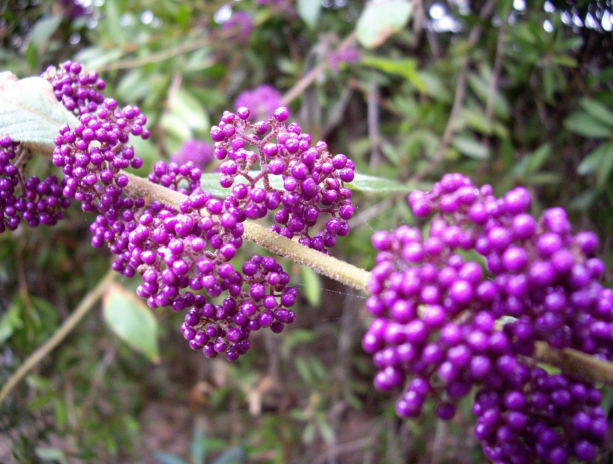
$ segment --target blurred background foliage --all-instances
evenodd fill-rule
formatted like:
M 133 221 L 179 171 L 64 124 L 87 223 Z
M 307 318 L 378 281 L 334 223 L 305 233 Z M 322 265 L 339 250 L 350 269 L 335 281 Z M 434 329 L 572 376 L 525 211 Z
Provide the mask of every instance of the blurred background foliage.
M 461 171 L 480 183 L 492 183 L 499 194 L 517 183 L 528 187 L 536 198 L 535 211 L 556 204 L 569 208 L 577 227 L 597 229 L 605 262 L 612 265 L 613 212 L 613 6 L 611 1 L 559 0 L 388 0 L 367 2 L 351 0 L 243 0 L 232 1 L 142 0 L 5 0 L 0 2 L 0 67 L 22 77 L 41 74 L 48 65 L 74 58 L 107 79 L 106 94 L 125 104 L 136 104 L 148 115 L 152 138 L 135 146 L 148 165 L 171 156 L 189 139 L 208 139 L 208 131 L 240 93 L 267 83 L 280 91 L 302 128 L 355 160 L 358 171 L 401 182 L 405 190 L 428 186 L 444 172 Z M 470 404 L 446 427 L 427 414 L 418 422 L 400 422 L 393 413 L 393 399 L 371 389 L 372 365 L 359 346 L 366 319 L 362 296 L 299 266 L 286 263 L 301 293 L 296 324 L 280 335 L 257 334 L 253 351 L 236 364 L 207 359 L 188 348 L 178 331 L 182 316 L 166 311 L 151 311 L 133 297 L 134 284 L 123 280 L 107 288 L 103 300 L 52 355 L 47 357 L 3 403 L 0 415 L 0 462 L 125 463 L 475 463 L 484 460 L 472 435 Z M 109 256 L 89 247 L 88 218 L 74 209 L 60 226 L 0 235 L 0 381 L 2 385 L 36 347 L 49 338 L 109 269 Z M 368 269 L 372 264 L 371 231 L 413 222 L 402 192 L 377 192 L 355 194 L 359 213 L 352 221 L 352 234 L 337 245 L 336 256 Z M 610 451 L 605 449 L 598 462 L 611 462 Z M 346 38 L 350 53 L 336 50 Z M 242 256 L 261 250 L 249 245 Z M 311 85 L 289 90 L 313 77 Z

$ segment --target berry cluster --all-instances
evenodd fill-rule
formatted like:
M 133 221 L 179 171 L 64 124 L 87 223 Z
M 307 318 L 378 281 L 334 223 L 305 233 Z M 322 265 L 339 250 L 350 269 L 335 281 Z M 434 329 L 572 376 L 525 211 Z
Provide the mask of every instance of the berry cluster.
M 186 141 L 177 152 L 173 153 L 170 158 L 170 162 L 174 163 L 178 165 L 183 165 L 191 161 L 198 168 L 203 169 L 214 160 L 213 152 L 213 148 L 211 144 L 202 140 L 192 139 Z
M 375 387 L 381 390 L 388 390 L 402 386 L 407 375 L 414 375 L 396 409 L 400 417 L 418 417 L 426 397 L 433 396 L 438 404 L 437 412 L 441 418 L 450 419 L 455 411 L 453 403 L 470 392 L 472 386 L 480 383 L 493 372 L 496 360 L 508 351 L 510 341 L 505 334 L 494 330 L 494 317 L 487 311 L 494 295 L 492 283 L 484 278 L 481 267 L 474 262 L 466 261 L 438 236 L 431 231 L 431 236 L 424 240 L 419 229 L 402 226 L 393 233 L 378 231 L 373 236 L 373 246 L 379 251 L 369 286 L 371 294 L 366 303 L 367 310 L 376 317 L 363 339 L 363 348 L 374 357 L 375 365 L 379 371 L 375 378 Z
M 529 369 L 517 363 L 510 371 L 502 372 L 486 387 L 477 392 L 473 410 L 478 419 L 475 434 L 482 443 L 486 456 L 494 462 L 502 464 L 528 463 L 540 461 L 552 464 L 566 464 L 572 457 L 584 463 L 594 459 L 598 448 L 606 441 L 608 426 L 604 410 L 600 407 L 601 395 L 597 389 L 583 382 L 560 375 L 550 375 L 540 368 Z
M 518 320 L 504 328 L 525 351 L 520 354 L 530 355 L 534 340 L 544 340 L 555 348 L 569 347 L 607 359 L 613 357 L 613 291 L 604 288 L 598 282 L 605 269 L 603 262 L 594 256 L 598 246 L 598 238 L 591 232 L 580 232 L 573 235 L 566 213 L 562 208 L 553 208 L 545 211 L 537 222 L 528 212 L 531 202 L 529 192 L 521 186 L 511 190 L 502 198 L 495 198 L 489 185 L 476 190 L 468 178 L 452 173 L 433 186 L 431 193 L 413 192 L 408 199 L 416 216 L 425 216 L 431 211 L 440 213 L 432 225 L 433 229 L 439 226 L 447 231 L 443 239 L 452 246 L 474 250 L 486 258 L 487 268 L 494 280 L 496 299 L 492 301 L 492 313 L 495 317 L 510 316 Z
M 106 99 L 95 114 L 86 113 L 81 116 L 78 124 L 72 129 L 67 125 L 63 125 L 54 141 L 55 147 L 52 158 L 54 165 L 60 167 L 65 176 L 64 196 L 81 202 L 83 211 L 88 212 L 98 211 L 104 213 L 112 209 L 115 203 L 121 201 L 121 195 L 128 182 L 127 176 L 119 174 L 120 170 L 131 166 L 136 169 L 142 166 L 142 160 L 135 156 L 134 149 L 127 145 L 130 135 L 139 136 L 146 140 L 149 136 L 149 131 L 143 128 L 147 118 L 135 107 L 127 106 L 121 110 L 117 110 L 117 102 L 112 99 Z
M 60 65 L 58 70 L 53 66 L 49 66 L 42 76 L 50 82 L 53 88 L 55 97 L 70 111 L 77 115 L 83 115 L 87 113 L 94 113 L 103 102 L 104 98 L 98 91 L 103 90 L 106 86 L 105 80 L 101 79 L 96 71 L 86 72 L 83 70 L 82 65 L 76 62 L 66 61 Z
M 150 137 L 145 128 L 146 118 L 135 106 L 118 109 L 116 100 L 100 98 L 91 85 L 104 86 L 93 80 L 95 73 L 84 74 L 79 64 L 66 62 L 62 67 L 63 75 L 48 71 L 57 94 L 61 93 L 62 102 L 70 110 L 77 108 L 82 113 L 76 127 L 63 126 L 54 141 L 53 163 L 62 169 L 64 179 L 61 191 L 66 199 L 73 198 L 80 202 L 83 211 L 99 213 L 91 227 L 93 247 L 101 247 L 106 243 L 115 257 L 111 268 L 127 277 L 132 277 L 138 272 L 143 280 L 136 293 L 147 300 L 148 305 L 155 308 L 169 306 L 175 311 L 189 310 L 181 330 L 193 349 L 201 348 L 208 358 L 224 352 L 226 358 L 233 361 L 250 349 L 249 333 L 269 326 L 273 332 L 281 332 L 286 324 L 294 322 L 295 314 L 289 309 L 297 298 L 295 289 L 287 286 L 289 277 L 274 259 L 255 256 L 243 266 L 242 272 L 235 270 L 230 262 L 242 244 L 243 221 L 254 216 L 254 206 L 263 202 L 254 192 L 254 200 L 247 202 L 232 194 L 222 200 L 202 191 L 200 184 L 202 170 L 191 161 L 182 164 L 157 162 L 148 180 L 188 196 L 177 211 L 156 201 L 146 205 L 144 198 L 127 196 L 128 177 L 120 171 L 130 166 L 138 170 L 143 164 L 128 144 L 130 136 Z M 219 305 L 208 303 L 203 293 L 212 299 L 228 294 Z M 272 191 L 273 198 L 277 195 L 276 206 L 281 203 L 281 196 Z
M 0 136 L 0 234 L 6 230 L 16 230 L 22 219 L 29 227 L 36 227 L 41 224 L 53 226 L 63 217 L 63 210 L 69 206 L 69 200 L 62 197 L 62 187 L 55 176 L 50 176 L 42 181 L 35 176 L 24 178 L 23 171 L 24 163 L 27 153 L 21 151 L 18 158 L 19 144 L 13 141 L 7 136 Z
M 227 21 L 222 24 L 222 31 L 228 34 L 231 34 L 231 38 L 242 44 L 247 44 L 247 43 L 254 28 L 253 21 L 248 13 L 241 11 L 237 11 L 232 13 L 231 17 Z
M 271 85 L 263 84 L 252 90 L 245 90 L 238 95 L 234 103 L 236 109 L 244 107 L 248 108 L 250 112 L 249 119 L 251 120 L 268 118 L 278 107 L 282 106 L 282 95 L 280 91 Z
M 294 303 L 296 296 L 295 288 L 286 286 L 289 281 L 289 276 L 273 258 L 255 255 L 243 265 L 242 271 L 243 275 L 235 271 L 228 262 L 217 266 L 217 274 L 229 282 L 228 290 L 230 295 L 220 305 L 206 304 L 201 300 L 187 314 L 181 328 L 182 333 L 193 349 L 202 348 L 205 356 L 209 358 L 216 357 L 218 353 L 225 352 L 226 360 L 235 361 L 241 355 L 246 353 L 250 348 L 249 333 L 269 326 L 274 333 L 279 333 L 284 329 L 284 325 L 292 323 L 295 319 L 295 313 L 289 309 Z
M 401 417 L 418 417 L 427 397 L 435 398 L 438 416 L 446 420 L 453 417 L 457 400 L 468 394 L 475 384 L 506 398 L 510 391 L 551 393 L 551 401 L 521 411 L 523 416 L 501 409 L 497 421 L 488 423 L 488 432 L 475 432 L 495 462 L 529 462 L 534 449 L 542 462 L 566 462 L 571 455 L 583 461 L 590 459 L 592 447 L 602 442 L 600 430 L 594 437 L 565 426 L 568 420 L 552 410 L 570 405 L 556 402 L 560 394 L 532 382 L 525 357 L 533 354 L 536 341 L 543 341 L 555 348 L 569 347 L 609 360 L 613 357 L 613 291 L 603 288 L 598 280 L 604 272 L 604 264 L 594 256 L 599 242 L 592 232 L 573 233 L 565 211 L 559 207 L 545 211 L 537 221 L 528 212 L 532 199 L 526 189 L 517 187 L 500 198 L 495 197 L 491 186 L 475 187 L 470 180 L 459 174 L 447 174 L 428 193 L 416 191 L 409 196 L 409 203 L 416 217 L 434 215 L 426 239 L 418 229 L 402 226 L 392 233 L 375 232 L 372 245 L 379 251 L 369 286 L 371 294 L 366 305 L 374 320 L 363 340 L 364 349 L 373 355 L 378 371 L 374 385 L 382 391 L 400 387 L 411 377 L 396 408 Z M 545 425 L 559 432 L 558 440 L 537 451 L 537 438 Z M 576 414 L 597 405 L 576 400 L 563 414 Z M 486 266 L 461 258 L 460 252 L 484 256 Z M 559 375 L 552 382 L 572 384 L 572 379 Z M 560 440 L 567 443 L 561 452 L 553 445 Z M 518 431 L 525 431 L 525 441 L 515 440 Z M 501 332 L 494 329 L 496 321 L 503 325 Z M 600 412 L 589 412 L 598 420 Z
M 221 201 L 200 189 L 201 170 L 189 162 L 184 165 L 159 161 L 149 176 L 150 181 L 189 196 L 178 212 L 155 201 L 145 208 L 142 200 L 123 199 L 114 204 L 113 214 L 99 215 L 92 226 L 92 244 L 98 248 L 107 241 L 116 258 L 112 265 L 113 269 L 130 278 L 138 272 L 144 281 L 137 289 L 137 294 L 146 299 L 150 308 L 170 306 L 174 312 L 190 308 L 180 329 L 192 349 L 202 349 L 206 357 L 212 358 L 224 352 L 227 359 L 233 361 L 250 349 L 249 334 L 263 327 L 270 327 L 273 332 L 281 332 L 285 323 L 292 323 L 296 316 L 289 308 L 295 303 L 296 289 L 287 286 L 289 277 L 274 259 L 255 256 L 244 264 L 241 273 L 230 263 L 241 246 L 246 215 L 232 195 Z M 228 294 L 219 305 L 208 303 L 202 292 L 212 299 Z
M 340 72 L 339 65 L 343 63 L 348 65 L 352 65 L 358 63 L 361 59 L 361 54 L 359 50 L 355 47 L 349 47 L 343 50 L 331 52 L 328 56 L 328 63 L 330 67 L 335 74 Z
M 264 218 L 269 211 L 276 211 L 274 218 L 277 223 L 270 229 L 287 238 L 298 237 L 301 244 L 323 252 L 335 245 L 337 236 L 346 236 L 349 232 L 348 220 L 354 215 L 354 209 L 351 203 L 352 191 L 344 185 L 353 180 L 355 164 L 344 155 L 340 154 L 333 156 L 329 153 L 325 142 L 319 141 L 312 147 L 311 135 L 302 132 L 297 123 L 285 124 L 290 114 L 285 107 L 278 108 L 270 119 L 253 124 L 248 121 L 250 113 L 248 108 L 238 108 L 236 113 L 225 112 L 219 125 L 211 128 L 210 136 L 215 142 L 214 155 L 224 161 L 220 167 L 220 185 L 225 188 L 232 188 L 232 194 L 249 219 Z M 322 213 L 329 214 L 324 231 L 310 235 L 310 228 L 316 224 Z M 273 188 L 275 179 L 281 179 L 282 188 Z M 261 170 L 253 172 L 253 168 L 258 162 Z M 247 148 L 252 146 L 256 151 Z

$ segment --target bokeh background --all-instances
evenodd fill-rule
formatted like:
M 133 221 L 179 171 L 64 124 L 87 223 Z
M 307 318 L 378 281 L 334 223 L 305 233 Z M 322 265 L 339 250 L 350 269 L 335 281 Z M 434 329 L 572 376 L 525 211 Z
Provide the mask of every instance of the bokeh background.
M 339 240 L 334 255 L 368 269 L 372 264 L 371 231 L 414 222 L 405 200 L 407 190 L 427 187 L 445 172 L 461 171 L 480 183 L 492 183 L 499 194 L 516 185 L 527 185 L 535 199 L 534 212 L 556 204 L 568 209 L 577 227 L 597 230 L 605 263 L 612 265 L 613 214 L 613 2 L 573 0 L 388 0 L 367 2 L 351 0 L 75 0 L 5 0 L 0 3 L 0 68 L 22 76 L 39 75 L 49 65 L 75 58 L 107 80 L 105 95 L 139 107 L 149 117 L 150 141 L 136 143 L 137 154 L 145 159 L 144 171 L 159 159 L 194 160 L 210 172 L 217 170 L 207 132 L 224 110 L 247 104 L 262 117 L 284 102 L 304 130 L 355 160 L 357 171 L 390 179 L 390 188 L 354 195 L 358 210 L 349 237 Z M 441 424 L 427 410 L 420 421 L 402 422 L 393 413 L 394 398 L 372 389 L 373 366 L 359 344 L 368 320 L 360 294 L 292 263 L 284 263 L 300 291 L 296 323 L 281 334 L 257 333 L 252 351 L 235 365 L 191 351 L 178 331 L 183 317 L 168 310 L 149 310 L 132 295 L 136 284 L 119 277 L 59 348 L 44 358 L 0 406 L 0 463 L 316 463 L 476 463 L 485 461 L 473 434 L 469 399 L 451 424 Z M 0 235 L 0 385 L 4 384 L 29 355 L 48 339 L 109 270 L 110 255 L 89 246 L 89 217 L 72 208 L 66 220 L 54 228 L 21 229 Z M 611 463 L 611 450 L 604 449 L 596 462 Z M 263 250 L 247 244 L 240 259 Z M 45 171 L 49 166 L 34 159 L 33 170 Z M 605 390 L 605 410 L 610 410 L 613 396 Z

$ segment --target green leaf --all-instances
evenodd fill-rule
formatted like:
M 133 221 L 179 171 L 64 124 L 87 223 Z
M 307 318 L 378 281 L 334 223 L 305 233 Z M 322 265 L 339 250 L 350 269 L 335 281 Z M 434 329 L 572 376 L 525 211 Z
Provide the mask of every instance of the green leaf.
M 160 125 L 163 129 L 177 138 L 181 140 L 186 140 L 192 138 L 193 136 L 191 129 L 186 121 L 180 116 L 173 113 L 167 112 L 163 114 L 160 120 Z
M 361 59 L 361 64 L 367 66 L 374 67 L 388 74 L 393 74 L 401 76 L 405 78 L 410 82 L 421 92 L 426 92 L 426 85 L 418 73 L 417 69 L 416 60 L 408 58 L 399 60 L 395 60 L 370 56 Z
M 334 430 L 331 426 L 327 421 L 325 417 L 319 417 L 317 421 L 320 433 L 325 442 L 329 444 L 333 443 L 335 438 Z
M 54 95 L 51 84 L 43 78 L 37 77 L 30 77 L 18 81 L 15 75 L 3 73 L 0 82 L 0 134 L 7 134 L 15 141 L 42 143 L 51 145 L 53 138 L 58 135 L 58 128 L 63 124 L 68 124 L 72 126 L 77 122 L 76 118 L 61 105 Z
M 302 266 L 300 270 L 301 279 L 304 286 L 303 290 L 308 302 L 311 306 L 318 307 L 321 302 L 321 280 L 319 275 L 310 268 Z
M 121 48 L 105 49 L 97 47 L 89 47 L 82 50 L 75 55 L 74 60 L 82 63 L 86 68 L 95 69 L 107 65 L 120 59 L 124 54 Z
M 225 450 L 216 460 L 211 463 L 214 464 L 229 464 L 233 463 L 242 462 L 245 458 L 245 453 L 242 448 L 238 447 L 233 447 Z
M 156 460 L 163 464 L 188 464 L 179 457 L 173 454 L 156 451 L 154 451 L 153 456 Z
M 484 104 L 486 104 L 488 100 L 490 92 L 490 83 L 475 73 L 470 73 L 468 76 L 468 82 L 470 87 Z M 493 108 L 495 115 L 505 120 L 509 118 L 510 114 L 509 106 L 507 102 L 500 92 L 496 91 L 493 96 Z
M 190 444 L 190 448 L 191 464 L 205 464 L 206 456 L 206 450 L 204 444 L 205 438 L 204 431 L 201 425 L 197 424 L 194 430 L 194 434 Z
M 34 26 L 29 38 L 31 43 L 35 46 L 38 53 L 41 54 L 48 46 L 51 38 L 61 24 L 63 18 L 59 15 L 52 15 L 52 16 L 40 19 Z
M 121 27 L 119 17 L 120 19 L 120 12 L 116 0 L 106 0 L 104 7 L 106 15 L 105 19 L 102 24 L 106 27 L 107 32 L 109 36 L 114 43 L 125 44 L 127 41 L 125 31 L 125 29 Z
M 9 310 L 4 314 L 0 320 L 0 345 L 1 345 L 12 336 L 13 332 L 23 326 L 21 318 L 21 306 L 18 304 L 12 304 Z
M 413 187 L 401 183 L 397 181 L 359 173 L 355 173 L 354 181 L 346 185 L 354 191 L 358 191 L 366 193 L 375 193 L 386 194 L 395 192 L 404 193 L 410 193 Z
M 403 193 L 408 193 L 412 190 L 411 186 L 403 184 L 393 180 L 387 179 L 356 173 L 353 181 L 346 185 L 353 190 L 368 193 L 387 194 L 396 192 Z M 201 186 L 204 191 L 208 192 L 217 197 L 224 197 L 230 194 L 231 190 L 222 188 L 219 184 L 219 173 L 204 173 L 201 178 Z M 270 184 L 273 188 L 284 189 L 283 184 L 283 180 L 281 176 L 269 175 Z M 260 171 L 250 171 L 250 175 L 254 177 L 258 175 Z M 236 182 L 247 183 L 243 178 L 237 178 Z
M 185 89 L 180 89 L 173 97 L 170 101 L 170 108 L 172 113 L 184 121 L 185 125 L 189 127 L 190 129 L 200 131 L 206 131 L 210 126 L 209 117 L 196 97 Z
M 412 12 L 412 4 L 407 0 L 384 0 L 382 1 L 370 2 L 362 12 L 357 22 L 356 31 L 357 39 L 365 48 L 374 48 L 384 43 L 389 36 L 403 29 L 409 20 Z
M 298 15 L 310 28 L 314 28 L 319 20 L 321 13 L 322 6 L 322 2 L 318 0 L 297 0 L 297 4 L 296 7 Z
M 564 125 L 568 130 L 588 138 L 608 138 L 613 136 L 613 130 L 602 123 L 587 113 L 583 112 L 577 112 L 572 114 L 564 121 Z
M 602 189 L 605 185 L 610 176 L 611 172 L 613 169 L 613 143 L 609 143 L 605 144 L 605 148 L 606 147 L 602 157 L 602 163 L 597 172 L 597 188 Z
M 295 329 L 288 333 L 288 335 L 284 338 L 280 348 L 281 355 L 287 360 L 294 349 L 296 347 L 301 344 L 308 343 L 314 341 L 316 337 L 315 333 L 311 330 L 305 329 Z
M 539 170 L 541 167 L 547 160 L 551 153 L 551 144 L 545 143 L 534 151 L 523 156 L 521 160 L 514 166 L 513 171 L 514 175 L 521 177 L 531 174 Z
M 471 158 L 479 160 L 484 160 L 489 157 L 489 153 L 488 149 L 476 140 L 469 136 L 458 135 L 454 138 L 452 142 L 452 146 L 458 150 L 462 154 Z
M 607 149 L 607 144 L 602 144 L 595 149 L 586 156 L 581 162 L 577 168 L 577 173 L 582 176 L 590 174 L 596 171 L 600 166 L 602 162 L 605 153 Z
M 158 342 L 158 322 L 149 308 L 142 303 L 133 293 L 129 292 L 119 285 L 115 284 L 105 294 L 103 302 L 103 313 L 105 321 L 111 330 L 132 348 L 142 353 L 155 363 L 160 361 Z
M 65 454 L 61 449 L 56 448 L 40 447 L 35 448 L 35 453 L 37 457 L 46 462 L 52 461 L 56 463 L 64 464 L 68 464 L 67 458 Z
M 599 102 L 585 98 L 580 101 L 580 103 L 583 109 L 596 119 L 608 126 L 613 127 L 613 113 L 606 106 Z
M 438 101 L 447 103 L 451 103 L 453 99 L 453 96 L 445 82 L 441 78 L 441 77 L 434 73 L 429 71 L 419 71 L 418 76 L 425 86 L 425 93 L 430 97 Z

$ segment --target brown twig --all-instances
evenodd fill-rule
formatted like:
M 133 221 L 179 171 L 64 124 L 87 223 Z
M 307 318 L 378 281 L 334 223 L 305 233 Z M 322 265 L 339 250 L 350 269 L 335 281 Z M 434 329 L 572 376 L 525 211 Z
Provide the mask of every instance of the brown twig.
M 63 323 L 53 335 L 47 341 L 31 354 L 13 375 L 9 379 L 0 392 L 0 404 L 10 392 L 23 378 L 27 373 L 64 340 L 101 297 L 105 291 L 115 279 L 118 274 L 114 270 L 109 270 L 105 276 L 91 292 L 87 294 L 75 310 Z
M 466 52 L 458 78 L 452 109 L 438 150 L 434 158 L 438 164 L 444 159 L 445 153 L 451 142 L 455 132 L 457 120 L 462 110 L 466 89 L 467 74 L 469 69 L 471 60 L 470 51 L 480 39 L 482 34 L 482 27 L 478 25 L 471 30 L 468 41 L 468 45 L 469 51 Z M 483 7 L 480 14 L 481 19 L 487 18 L 491 13 L 496 3 L 496 0 L 489 0 Z
M 323 59 L 321 63 L 320 63 L 300 79 L 282 98 L 282 103 L 286 105 L 290 103 L 296 98 L 301 95 L 303 91 L 311 85 L 320 74 L 328 68 L 329 64 L 327 59 Z M 356 37 L 355 32 L 351 32 L 341 43 L 337 48 L 336 52 L 343 51 L 354 43 Z

